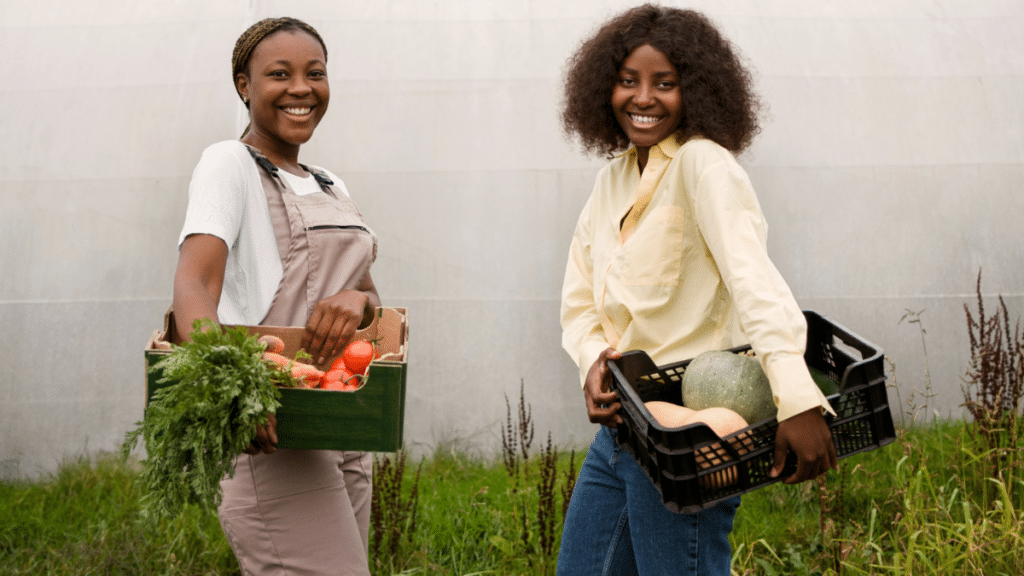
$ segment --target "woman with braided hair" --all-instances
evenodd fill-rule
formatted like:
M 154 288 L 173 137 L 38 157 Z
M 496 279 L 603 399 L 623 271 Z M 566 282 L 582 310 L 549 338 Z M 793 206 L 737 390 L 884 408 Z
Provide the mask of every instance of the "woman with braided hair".
M 179 239 L 179 260 L 174 282 L 174 306 L 177 334 L 188 335 L 194 320 L 207 317 L 223 324 L 305 326 L 302 347 L 317 359 L 340 354 L 358 328 L 371 322 L 380 301 L 369 271 L 376 254 L 376 237 L 365 223 L 340 179 L 326 170 L 299 163 L 299 147 L 309 140 L 327 110 L 330 94 L 326 68 L 327 49 L 320 35 L 308 24 L 290 17 L 258 21 L 238 38 L 232 58 L 232 77 L 237 93 L 249 111 L 250 124 L 239 140 L 223 141 L 206 148 L 193 174 L 185 223 Z M 223 500 L 217 514 L 244 574 L 334 575 L 347 574 L 368 575 L 367 545 L 371 490 L 372 459 L 366 452 L 277 449 L 274 417 L 255 433 L 251 446 L 236 458 L 236 475 L 222 480 Z

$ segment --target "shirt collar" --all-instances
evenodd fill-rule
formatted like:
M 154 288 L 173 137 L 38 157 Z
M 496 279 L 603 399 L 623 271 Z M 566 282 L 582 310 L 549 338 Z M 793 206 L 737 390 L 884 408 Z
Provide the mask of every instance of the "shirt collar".
M 669 158 L 673 158 L 682 146 L 676 133 L 672 134 L 657 144 L 651 147 L 653 149 L 657 148 L 665 156 Z M 618 155 L 617 157 L 628 156 L 636 157 L 636 147 L 631 145 L 626 151 Z

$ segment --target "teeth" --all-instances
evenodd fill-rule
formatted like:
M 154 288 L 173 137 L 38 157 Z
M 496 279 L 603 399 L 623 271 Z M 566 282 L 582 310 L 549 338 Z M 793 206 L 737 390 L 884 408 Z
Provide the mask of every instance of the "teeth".
M 641 124 L 652 124 L 657 123 L 660 119 L 659 117 L 651 116 L 644 116 L 632 114 L 631 113 L 630 118 L 635 122 Z
M 311 112 L 311 108 L 305 107 L 307 108 L 283 108 L 284 111 L 289 114 L 301 116 L 307 115 Z

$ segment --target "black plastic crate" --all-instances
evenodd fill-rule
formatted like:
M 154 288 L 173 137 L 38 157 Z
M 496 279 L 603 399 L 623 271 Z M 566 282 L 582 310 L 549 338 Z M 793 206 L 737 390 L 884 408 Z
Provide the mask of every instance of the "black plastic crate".
M 779 478 L 771 478 L 777 422 L 774 418 L 755 423 L 734 434 L 721 439 L 707 426 L 699 423 L 678 428 L 663 428 L 651 415 L 643 403 L 656 400 L 682 405 L 681 378 L 690 360 L 658 367 L 643 351 L 631 351 L 609 364 L 613 376 L 611 386 L 623 403 L 620 411 L 623 421 L 617 428 L 617 441 L 630 452 L 661 494 L 666 507 L 677 512 L 693 513 L 726 499 L 781 480 L 794 473 L 796 464 L 792 454 Z M 838 455 L 842 458 L 891 443 L 896 435 L 888 404 L 882 350 L 816 312 L 804 311 L 809 328 L 805 359 L 820 387 L 830 386 L 839 392 L 826 396 L 837 415 L 827 417 Z M 737 348 L 734 352 L 748 350 L 750 346 Z

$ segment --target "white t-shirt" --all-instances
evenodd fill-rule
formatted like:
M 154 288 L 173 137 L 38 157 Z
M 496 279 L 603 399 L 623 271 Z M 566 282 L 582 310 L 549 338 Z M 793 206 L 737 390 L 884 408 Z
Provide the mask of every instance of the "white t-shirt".
M 312 174 L 308 174 L 304 177 L 295 175 L 283 170 L 279 170 L 279 173 L 287 183 L 294 193 L 299 196 L 305 196 L 323 192 L 323 190 Z
M 267 314 L 283 275 L 281 260 L 258 167 L 245 145 L 236 139 L 213 144 L 205 150 L 193 173 L 189 188 L 189 202 L 182 231 L 178 243 L 179 247 L 186 237 L 193 234 L 209 234 L 222 239 L 229 249 L 225 270 L 224 282 L 218 308 L 218 321 L 223 324 L 258 325 Z M 347 191 L 339 178 L 328 171 L 321 169 L 332 179 L 336 188 L 348 196 Z

